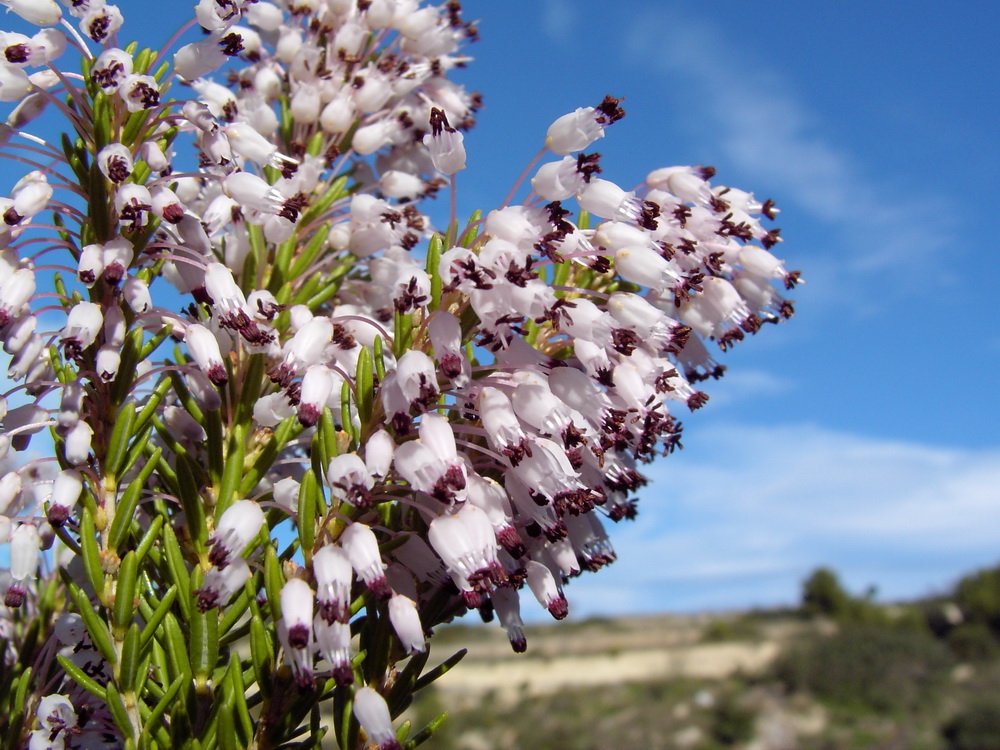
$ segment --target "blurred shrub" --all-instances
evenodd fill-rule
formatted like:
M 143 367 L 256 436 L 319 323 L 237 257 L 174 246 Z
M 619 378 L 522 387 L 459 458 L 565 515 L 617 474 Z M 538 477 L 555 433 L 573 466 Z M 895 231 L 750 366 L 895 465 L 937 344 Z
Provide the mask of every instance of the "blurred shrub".
M 954 597 L 966 620 L 985 624 L 996 634 L 1000 634 L 1000 568 L 992 568 L 979 571 L 960 580 L 956 587 Z
M 947 743 L 948 750 L 1000 750 L 1000 695 L 981 698 L 966 709 L 944 727 L 942 734 Z
M 805 614 L 812 616 L 823 616 L 838 619 L 845 615 L 850 607 L 851 598 L 841 585 L 837 574 L 831 569 L 824 567 L 820 567 L 813 572 L 803 584 L 802 599 L 802 608 Z
M 934 598 L 922 602 L 918 605 L 921 609 L 927 628 L 939 638 L 945 638 L 958 625 L 965 621 L 965 617 L 958 605 L 948 599 Z
M 820 616 L 827 617 L 840 623 L 861 624 L 882 624 L 888 621 L 884 610 L 873 602 L 874 590 L 864 597 L 853 597 L 843 588 L 837 575 L 833 570 L 825 567 L 819 567 L 803 582 L 802 599 L 802 612 L 810 617 Z
M 952 651 L 958 659 L 968 662 L 979 663 L 995 659 L 1000 653 L 1000 647 L 993 632 L 984 622 L 968 622 L 954 628 L 948 634 L 946 640 Z
M 756 716 L 756 712 L 751 708 L 743 704 L 734 696 L 729 695 L 719 699 L 712 710 L 709 728 L 710 737 L 724 747 L 747 742 L 753 739 Z
M 715 619 L 706 627 L 702 634 L 702 641 L 712 643 L 735 641 L 758 640 L 761 635 L 760 627 L 755 622 L 744 616 L 733 618 Z
M 873 626 L 851 626 L 832 636 L 808 641 L 790 649 L 775 664 L 776 677 L 790 690 L 808 692 L 823 700 L 844 706 L 880 713 L 915 710 L 935 697 L 948 676 L 953 660 L 946 646 L 921 630 L 895 629 Z

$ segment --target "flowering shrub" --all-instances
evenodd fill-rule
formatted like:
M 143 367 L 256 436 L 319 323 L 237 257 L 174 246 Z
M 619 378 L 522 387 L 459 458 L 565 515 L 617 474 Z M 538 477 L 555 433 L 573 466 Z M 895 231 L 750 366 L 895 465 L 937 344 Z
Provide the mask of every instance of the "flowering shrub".
M 0 728 L 7 740 L 34 748 L 105 747 L 173 748 L 316 746 L 327 731 L 342 748 L 417 746 L 437 729 L 392 725 L 414 693 L 455 665 L 462 652 L 427 670 L 431 628 L 474 609 L 504 627 L 516 652 L 526 649 L 519 611 L 523 598 L 534 598 L 558 620 L 569 612 L 562 585 L 615 560 L 605 523 L 635 517 L 640 465 L 679 446 L 680 426 L 667 404 L 697 410 L 708 398 L 696 385 L 723 374 L 704 341 L 726 348 L 793 312 L 778 290 L 798 281 L 768 250 L 779 240 L 773 203 L 711 182 L 711 167 L 658 168 L 632 193 L 603 178 L 599 153 L 584 153 L 624 113 L 614 97 L 563 116 L 549 127 L 524 199 L 436 230 L 419 207 L 442 190 L 454 194 L 453 175 L 467 165 L 462 133 L 473 126 L 479 98 L 448 79 L 476 32 L 456 2 L 423 7 L 415 0 L 200 0 L 192 22 L 206 33 L 171 53 L 116 45 L 123 13 L 99 0 L 0 0 L 39 31 L 1 34 L 0 100 L 14 104 L 2 129 L 3 154 L 27 172 L 0 202 L 0 319 L 12 386 L 1 403 L 0 541 L 10 547 L 0 620 Z M 36 118 L 64 120 L 61 141 L 31 133 Z

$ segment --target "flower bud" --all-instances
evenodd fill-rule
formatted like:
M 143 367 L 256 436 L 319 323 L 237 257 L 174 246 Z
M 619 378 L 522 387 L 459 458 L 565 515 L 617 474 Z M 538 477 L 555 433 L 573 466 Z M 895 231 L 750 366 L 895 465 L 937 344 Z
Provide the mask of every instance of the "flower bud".
M 48 425 L 48 411 L 44 408 L 35 404 L 26 404 L 9 410 L 3 421 L 3 430 L 8 433 L 17 432 L 11 439 L 11 446 L 16 451 L 21 451 L 27 448 L 30 440 L 30 436 L 38 432 Z
M 247 22 L 262 31 L 277 31 L 280 27 L 284 18 L 281 9 L 272 3 L 262 0 L 254 4 L 248 4 L 244 10 L 244 14 Z
M 412 200 L 419 196 L 427 187 L 426 183 L 417 175 L 411 174 L 397 170 L 388 170 L 382 174 L 379 183 L 380 189 L 385 196 L 390 198 Z
M 212 411 L 221 408 L 222 402 L 221 397 L 217 389 L 202 371 L 193 369 L 184 372 L 184 379 L 189 391 L 203 410 Z
M 155 215 L 168 223 L 175 224 L 181 221 L 185 212 L 185 208 L 176 194 L 166 186 L 155 186 L 151 192 L 151 210 Z
M 4 0 L 4 4 L 11 11 L 30 23 L 40 26 L 51 26 L 57 24 L 62 17 L 62 12 L 55 0 Z
M 137 277 L 130 276 L 125 279 L 122 289 L 123 297 L 131 310 L 138 314 L 148 311 L 152 306 L 152 302 L 148 287 L 144 281 Z
M 80 420 L 66 433 L 64 445 L 66 462 L 73 466 L 77 466 L 86 463 L 90 453 L 93 430 L 85 420 Z
M 7 102 L 16 102 L 25 99 L 31 92 L 33 85 L 26 72 L 20 68 L 9 65 L 0 65 L 0 101 Z
M 317 87 L 304 83 L 293 92 L 289 105 L 290 111 L 297 122 L 312 124 L 318 122 L 323 105 Z
M 365 447 L 365 462 L 369 472 L 373 477 L 379 479 L 383 478 L 388 474 L 392 461 L 395 448 L 395 444 L 391 436 L 384 429 L 380 429 L 369 437 Z
M 390 620 L 395 631 L 400 641 L 407 653 L 420 652 L 426 650 L 426 640 L 420 620 L 416 603 L 408 597 L 395 593 L 390 599 L 388 605 Z
M 33 315 L 22 315 L 11 322 L 6 329 L 4 336 L 3 349 L 7 354 L 18 355 L 32 339 L 37 325 L 37 318 Z
M 53 194 L 53 188 L 48 182 L 44 173 L 34 170 L 17 182 L 11 194 L 14 203 L 9 210 L 14 212 L 25 219 L 29 219 L 44 210 Z M 5 213 L 5 218 L 9 215 Z
M 205 430 L 183 407 L 173 405 L 163 408 L 163 421 L 172 437 L 182 444 L 191 445 L 204 442 L 208 437 Z
M 0 515 L 12 515 L 15 499 L 21 491 L 22 485 L 21 475 L 15 471 L 9 471 L 0 478 Z
M 152 172 L 160 174 L 170 171 L 170 161 L 156 141 L 148 140 L 142 143 L 139 152 L 140 157 L 145 162 Z
M 15 107 L 7 118 L 6 125 L 14 129 L 22 129 L 39 117 L 45 110 L 49 102 L 45 95 L 36 92 L 28 95 Z

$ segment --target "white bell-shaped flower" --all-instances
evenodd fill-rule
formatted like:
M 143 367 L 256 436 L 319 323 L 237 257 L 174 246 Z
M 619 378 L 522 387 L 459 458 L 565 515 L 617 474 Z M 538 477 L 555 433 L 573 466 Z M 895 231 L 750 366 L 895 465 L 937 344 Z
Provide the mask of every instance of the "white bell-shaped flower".
M 352 638 L 349 624 L 335 620 L 329 622 L 319 614 L 314 619 L 313 628 L 316 647 L 321 657 L 329 663 L 335 681 L 338 686 L 345 687 L 354 683 L 355 679 L 351 663 L 352 655 L 351 642 Z
M 93 434 L 93 429 L 86 421 L 81 419 L 69 429 L 65 436 L 64 448 L 66 461 L 72 466 L 78 466 L 87 462 L 91 449 Z
M 390 621 L 400 641 L 407 653 L 420 652 L 426 650 L 426 639 L 420 620 L 417 604 L 411 598 L 395 593 L 390 599 L 388 605 Z
M 306 582 L 298 578 L 293 578 L 285 583 L 280 592 L 280 608 L 283 620 L 288 633 L 288 643 L 293 649 L 306 650 L 310 647 L 312 640 L 313 598 L 313 591 Z
M 118 184 L 125 182 L 131 174 L 134 167 L 133 159 L 129 150 L 120 143 L 112 143 L 102 148 L 97 156 L 97 161 L 100 171 L 112 182 Z
M 298 417 L 301 424 L 306 427 L 310 427 L 316 424 L 321 416 L 324 405 L 329 401 L 335 385 L 339 385 L 333 371 L 323 364 L 316 364 L 308 367 L 302 380 L 298 410 Z
M 387 475 L 391 466 L 395 449 L 395 442 L 386 430 L 380 429 L 371 435 L 365 445 L 365 462 L 369 472 L 373 478 L 380 479 Z
M 353 705 L 353 711 L 355 716 L 367 735 L 370 741 L 376 744 L 379 750 L 401 750 L 401 746 L 396 738 L 388 706 L 384 698 L 377 691 L 365 686 L 358 689 L 354 696 Z
M 466 153 L 464 145 L 464 137 L 462 133 L 451 127 L 443 110 L 431 108 L 430 121 L 431 132 L 424 136 L 423 143 L 429 149 L 435 169 L 443 174 L 452 175 L 465 168 L 466 164 Z
M 17 355 L 32 341 L 37 325 L 37 318 L 33 315 L 22 315 L 14 320 L 8 325 L 4 335 L 3 350 L 9 354 Z
M 20 474 L 15 471 L 9 471 L 0 478 L 0 515 L 10 515 L 13 508 L 15 499 L 21 491 L 22 487 L 22 480 Z
M 568 604 L 562 593 L 561 587 L 552 572 L 546 565 L 530 559 L 525 564 L 528 585 L 540 604 L 547 609 L 554 618 L 558 620 L 564 619 L 568 614 Z
M 134 255 L 134 250 L 130 241 L 123 237 L 116 237 L 103 245 L 103 277 L 106 282 L 112 284 L 118 284 L 125 276 L 127 271 L 131 265 Z M 124 190 L 120 190 L 117 195 L 124 198 L 126 194 Z M 130 187 L 146 189 L 138 185 L 125 186 Z
M 36 286 L 35 277 L 33 271 L 27 268 L 22 268 L 7 277 L 0 286 L 0 328 L 7 325 L 12 319 L 18 316 L 34 294 Z
M 79 499 L 83 489 L 83 482 L 81 473 L 73 468 L 59 472 L 53 482 L 51 495 L 49 499 L 49 507 L 47 518 L 50 524 L 58 526 L 65 522 Z
M 564 200 L 580 192 L 585 184 L 584 176 L 579 172 L 577 159 L 567 156 L 557 162 L 550 162 L 540 166 L 531 181 L 534 191 L 543 199 L 547 201 Z
M 347 623 L 350 619 L 351 587 L 353 576 L 353 570 L 350 558 L 343 548 L 335 544 L 327 544 L 313 555 L 312 566 L 317 588 L 317 597 L 320 607 L 319 615 L 327 622 Z
M 79 353 L 90 347 L 95 341 L 97 336 L 101 331 L 103 320 L 102 307 L 97 304 L 80 300 L 70 311 L 67 317 L 67 322 L 62 331 L 61 338 L 63 345 L 67 347 L 67 352 Z
M 392 593 L 387 584 L 384 571 L 386 566 L 382 561 L 376 537 L 370 527 L 362 523 L 355 522 L 348 525 L 340 537 L 340 544 L 347 553 L 353 567 L 358 576 L 378 599 L 388 599 Z
M 20 607 L 27 593 L 27 586 L 26 579 L 34 575 L 37 570 L 39 562 L 39 552 L 41 548 L 41 541 L 37 527 L 29 522 L 18 526 L 11 535 L 9 570 L 11 582 L 6 594 L 4 603 L 6 607 L 15 608 Z
M 116 5 L 108 4 L 103 4 L 99 6 L 92 4 L 90 9 L 81 17 L 79 24 L 81 30 L 95 42 L 103 42 L 120 29 L 124 20 L 122 14 Z
M 327 473 L 327 479 L 331 489 L 331 495 L 339 500 L 348 502 L 357 507 L 368 507 L 371 503 L 370 492 L 374 485 L 374 481 L 361 457 L 354 453 L 347 453 L 336 456 L 330 461 Z
M 54 0 L 3 0 L 3 4 L 11 11 L 30 23 L 40 26 L 51 26 L 56 24 L 62 19 L 62 10 Z
M 574 112 L 561 116 L 550 125 L 546 134 L 545 144 L 547 148 L 556 154 L 565 156 L 573 152 L 583 150 L 598 139 L 604 137 L 604 128 L 598 120 L 599 113 L 594 107 L 577 108 Z
M 520 615 L 520 598 L 518 593 L 515 589 L 507 588 L 498 588 L 491 595 L 491 600 L 501 625 L 505 630 L 514 653 L 524 653 L 527 647 L 527 643 L 523 629 L 524 625 Z
M 222 386 L 228 381 L 228 375 L 224 366 L 218 341 L 215 336 L 210 330 L 199 324 L 192 324 L 187 327 L 185 334 L 185 342 L 192 357 L 198 366 L 216 386 Z
M 148 311 L 152 306 L 152 299 L 147 284 L 137 277 L 129 276 L 125 280 L 122 286 L 123 297 L 131 310 L 135 313 L 142 313 Z
M 226 509 L 219 520 L 211 541 L 209 556 L 209 561 L 220 569 L 225 567 L 233 557 L 239 555 L 259 533 L 264 524 L 264 513 L 258 504 L 251 500 L 238 500 Z
M 114 47 L 103 50 L 91 66 L 91 79 L 109 95 L 116 92 L 127 77 L 133 73 L 133 59 L 131 55 L 122 49 Z
M 7 64 L 0 64 L 0 102 L 14 102 L 24 100 L 31 92 L 33 85 L 28 75 L 23 69 Z
M 214 607 L 224 607 L 236 593 L 242 590 L 251 573 L 249 564 L 242 557 L 235 557 L 224 568 L 212 567 L 205 575 L 202 588 L 196 591 L 197 605 L 200 611 L 205 612 Z

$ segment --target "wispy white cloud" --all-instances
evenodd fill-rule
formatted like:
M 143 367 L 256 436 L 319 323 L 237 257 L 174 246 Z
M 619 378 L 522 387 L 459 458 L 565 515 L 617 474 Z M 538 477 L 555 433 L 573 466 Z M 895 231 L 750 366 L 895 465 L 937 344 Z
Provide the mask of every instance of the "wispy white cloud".
M 727 371 L 726 376 L 718 381 L 712 381 L 703 387 L 710 395 L 712 408 L 717 410 L 720 405 L 744 402 L 752 398 L 757 400 L 782 396 L 792 391 L 798 386 L 789 379 L 768 371 L 756 369 L 737 369 Z
M 571 0 L 544 0 L 541 4 L 542 12 L 542 28 L 546 35 L 555 41 L 561 43 L 565 43 L 572 39 L 574 32 L 574 10 Z
M 674 82 L 686 82 L 681 115 L 690 118 L 692 131 L 711 140 L 711 148 L 749 176 L 779 193 L 782 202 L 808 212 L 815 219 L 841 227 L 842 251 L 837 264 L 850 263 L 854 272 L 864 273 L 891 266 L 902 259 L 931 254 L 951 241 L 950 232 L 940 221 L 946 201 L 942 196 L 919 192 L 883 181 L 826 133 L 822 122 L 794 92 L 789 80 L 734 37 L 728 37 L 710 25 L 670 11 L 660 10 L 634 16 L 622 47 L 634 61 Z M 933 208 L 934 222 L 926 221 Z
M 618 612 L 732 607 L 795 601 L 801 580 L 819 564 L 833 565 L 857 591 L 872 582 L 888 597 L 917 596 L 943 587 L 974 566 L 991 564 L 1000 554 L 1000 450 L 961 450 L 911 442 L 882 440 L 806 425 L 766 428 L 720 424 L 701 431 L 695 448 L 651 467 L 652 482 L 640 503 L 640 522 L 610 529 L 620 560 L 596 576 L 583 575 L 568 588 L 571 604 L 582 612 L 601 612 L 611 603 Z

